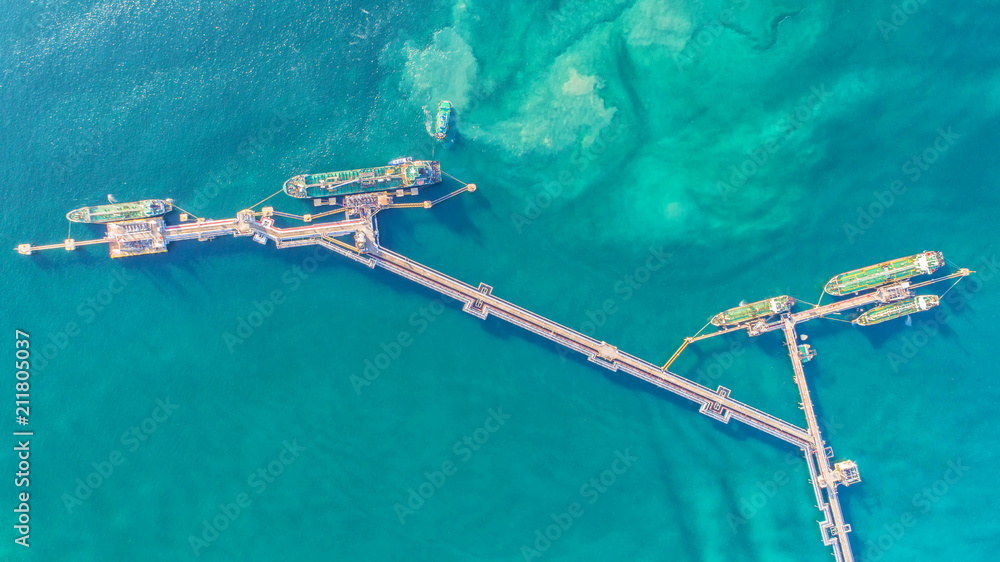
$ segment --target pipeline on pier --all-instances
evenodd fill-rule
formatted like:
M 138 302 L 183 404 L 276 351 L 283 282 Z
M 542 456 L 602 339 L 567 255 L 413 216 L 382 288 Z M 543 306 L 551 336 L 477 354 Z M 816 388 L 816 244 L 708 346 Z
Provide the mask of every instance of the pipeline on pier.
M 825 518 L 819 525 L 824 543 L 831 547 L 837 562 L 853 562 L 848 534 L 851 529 L 844 519 L 837 494 L 837 486 L 859 482 L 857 467 L 851 460 L 830 465 L 832 450 L 824 443 L 808 391 L 802 363 L 813 356 L 810 350 L 803 354 L 796 342 L 796 324 L 870 304 L 893 301 L 909 295 L 909 290 L 946 279 L 967 276 L 971 272 L 966 268 L 945 277 L 912 285 L 898 284 L 855 297 L 795 313 L 784 313 L 777 321 L 758 320 L 687 338 L 662 368 L 495 296 L 490 284 L 469 285 L 378 245 L 377 213 L 384 208 L 427 208 L 475 188 L 475 184 L 463 184 L 463 187 L 433 201 L 395 205 L 390 194 L 376 193 L 345 197 L 343 207 L 312 215 L 295 215 L 264 207 L 259 211 L 242 210 L 233 219 L 201 220 L 167 226 L 161 217 L 108 224 L 108 235 L 99 239 L 38 246 L 20 244 L 16 251 L 28 255 L 35 251 L 62 248 L 70 250 L 83 245 L 109 244 L 113 258 L 165 251 L 168 244 L 188 240 L 206 241 L 222 236 L 249 237 L 262 244 L 272 242 L 279 248 L 318 245 L 371 268 L 379 267 L 463 303 L 463 311 L 485 320 L 489 314 L 584 355 L 589 361 L 613 371 L 622 371 L 699 404 L 699 412 L 726 424 L 733 418 L 803 450 L 818 506 Z M 690 343 L 743 329 L 754 335 L 779 329 L 784 332 L 807 424 L 805 429 L 731 398 L 729 389 L 721 386 L 713 390 L 669 371 L 670 366 Z M 275 216 L 303 221 L 303 226 L 275 227 Z M 346 215 L 342 221 L 321 223 L 311 221 L 340 213 Z

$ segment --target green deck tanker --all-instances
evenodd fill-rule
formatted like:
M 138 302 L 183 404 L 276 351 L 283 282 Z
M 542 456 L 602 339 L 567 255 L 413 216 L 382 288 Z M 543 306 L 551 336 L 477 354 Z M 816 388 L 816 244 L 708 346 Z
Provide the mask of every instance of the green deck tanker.
M 854 325 L 867 326 L 884 322 L 902 317 L 910 314 L 927 310 L 936 306 L 940 303 L 940 298 L 935 295 L 922 295 L 909 299 L 884 305 L 870 309 L 853 321 Z
M 927 251 L 919 254 L 893 260 L 843 273 L 831 279 L 825 286 L 825 291 L 830 295 L 839 296 L 879 287 L 883 285 L 900 281 L 917 275 L 933 273 L 945 264 L 942 252 L 932 251 Z
M 767 299 L 733 308 L 720 313 L 711 318 L 710 322 L 717 327 L 722 327 L 736 325 L 751 321 L 759 318 L 763 318 L 787 312 L 796 302 L 791 296 L 784 295 Z
M 67 213 L 66 218 L 72 222 L 87 223 L 105 223 L 148 218 L 163 215 L 173 210 L 172 200 L 149 199 L 140 201 L 79 208 Z
M 315 174 L 306 174 L 295 176 L 284 183 L 284 193 L 297 198 L 320 198 L 371 192 L 379 192 L 414 188 L 435 184 L 441 181 L 440 163 L 436 161 L 415 161 L 409 158 L 403 158 L 392 161 L 388 166 Z

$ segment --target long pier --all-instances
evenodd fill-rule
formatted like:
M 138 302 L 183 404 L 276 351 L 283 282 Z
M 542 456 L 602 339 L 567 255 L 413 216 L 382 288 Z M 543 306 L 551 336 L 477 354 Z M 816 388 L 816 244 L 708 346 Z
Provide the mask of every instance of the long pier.
M 734 419 L 803 450 L 818 507 L 825 519 L 819 522 L 823 542 L 831 548 L 837 562 L 854 562 L 846 524 L 836 487 L 861 481 L 854 461 L 830 462 L 834 452 L 823 441 L 802 365 L 814 355 L 807 345 L 798 345 L 795 324 L 873 304 L 898 301 L 911 295 L 910 290 L 948 278 L 968 276 L 968 268 L 938 279 L 912 285 L 905 282 L 796 313 L 785 313 L 775 322 L 761 321 L 721 329 L 712 333 L 689 337 L 662 368 L 494 295 L 492 286 L 482 283 L 475 287 L 380 246 L 376 214 L 384 208 L 428 208 L 459 194 L 476 190 L 474 184 L 464 184 L 462 188 L 435 200 L 420 203 L 394 204 L 390 195 L 358 197 L 351 205 L 318 214 L 297 216 L 264 207 L 261 211 L 243 210 L 234 218 L 165 225 L 161 217 L 108 224 L 107 237 L 82 241 L 67 239 L 61 244 L 39 245 L 21 244 L 15 249 L 23 254 L 59 248 L 74 250 L 80 245 L 109 244 L 112 258 L 164 252 L 169 243 L 191 240 L 207 241 L 221 236 L 250 237 L 261 245 L 271 241 L 279 248 L 318 245 L 371 268 L 378 267 L 463 303 L 462 310 L 482 320 L 491 315 L 581 354 L 597 366 L 631 375 L 697 404 L 701 413 L 725 424 Z M 668 368 L 688 344 L 745 328 L 751 336 L 777 330 L 783 330 L 807 424 L 805 429 L 732 398 L 729 389 L 720 386 L 714 390 L 671 372 Z M 298 219 L 307 224 L 283 228 L 274 226 L 274 216 Z M 345 220 L 313 224 L 312 219 L 345 212 Z
M 700 412 L 726 423 L 733 418 L 800 448 L 809 447 L 810 439 L 808 431 L 729 397 L 729 390 L 723 387 L 713 390 L 628 354 L 605 342 L 599 341 L 492 295 L 492 287 L 483 283 L 474 287 L 380 246 L 377 241 L 377 224 L 373 213 L 352 220 L 288 228 L 280 228 L 262 223 L 253 213 L 242 212 L 237 218 L 171 226 L 164 228 L 164 237 L 170 242 L 195 239 L 206 240 L 221 236 L 248 236 L 259 234 L 274 242 L 280 248 L 310 245 L 320 245 L 371 267 L 380 267 L 463 303 L 463 310 L 481 319 L 491 314 L 586 356 L 589 361 L 613 371 L 619 370 L 651 383 L 699 404 Z M 335 238 L 347 235 L 355 235 L 355 245 L 350 245 Z
M 700 405 L 700 412 L 726 423 L 733 418 L 799 447 L 806 447 L 810 443 L 808 432 L 796 426 L 729 397 L 729 391 L 723 387 L 713 390 L 623 352 L 616 347 L 590 337 L 494 296 L 490 286 L 482 283 L 476 288 L 374 244 L 369 250 L 378 266 L 464 303 L 463 310 L 483 319 L 489 314 L 525 329 L 586 356 L 589 361 L 613 371 L 619 370 L 672 392 Z
M 366 250 L 375 258 L 375 265 L 464 303 L 463 310 L 483 319 L 489 314 L 530 331 L 558 344 L 583 354 L 592 362 L 613 371 L 622 371 L 699 404 L 699 412 L 726 423 L 733 418 L 798 447 L 804 452 L 818 506 L 826 518 L 819 523 L 824 544 L 830 546 L 837 562 L 854 562 L 848 535 L 852 528 L 845 522 L 836 489 L 838 484 L 848 485 L 857 481 L 856 465 L 849 461 L 845 465 L 847 474 L 830 466 L 831 450 L 825 446 L 806 383 L 802 362 L 798 351 L 795 321 L 788 315 L 782 321 L 808 426 L 807 431 L 729 397 L 729 390 L 721 386 L 715 391 L 619 350 L 603 341 L 599 341 L 492 295 L 492 287 L 483 283 L 476 288 L 372 243 Z M 839 302 L 828 306 L 838 310 L 852 308 L 869 301 L 860 297 L 845 306 Z
M 597 340 L 497 297 L 492 294 L 492 287 L 483 283 L 474 287 L 382 247 L 378 243 L 378 230 L 375 218 L 378 207 L 356 209 L 357 218 L 340 221 L 283 228 L 276 227 L 267 217 L 257 220 L 260 214 L 247 210 L 230 219 L 206 220 L 161 227 L 163 244 L 188 240 L 204 241 L 223 236 L 252 236 L 259 242 L 273 241 L 278 248 L 320 245 L 370 267 L 380 267 L 463 303 L 463 310 L 483 320 L 490 314 L 586 356 L 589 361 L 613 371 L 622 371 L 683 397 L 699 405 L 699 412 L 725 423 L 735 419 L 800 448 L 808 448 L 811 442 L 809 431 L 731 398 L 729 389 L 721 386 L 714 390 L 628 354 L 605 342 Z M 31 246 L 27 252 L 66 247 L 56 244 L 47 246 Z M 336 238 L 348 235 L 354 236 L 353 245 Z M 113 242 L 113 237 L 76 244 Z M 460 190 L 430 203 L 434 204 L 457 194 Z M 413 206 L 427 207 L 419 202 Z
M 830 465 L 827 448 L 821 434 L 804 373 L 802 357 L 798 347 L 798 341 L 794 321 L 789 315 L 781 321 L 794 372 L 794 376 L 801 398 L 800 406 L 804 410 L 810 439 L 810 447 L 806 448 L 806 459 L 810 468 L 811 480 L 817 499 L 817 505 L 825 516 L 825 521 L 820 523 L 821 533 L 825 544 L 833 548 L 835 558 L 840 562 L 853 562 L 853 556 L 847 534 L 852 528 L 845 523 L 837 493 L 837 484 L 843 481 L 849 485 L 849 476 L 835 471 Z M 822 498 L 825 490 L 827 499 Z M 819 470 L 818 476 L 814 468 Z

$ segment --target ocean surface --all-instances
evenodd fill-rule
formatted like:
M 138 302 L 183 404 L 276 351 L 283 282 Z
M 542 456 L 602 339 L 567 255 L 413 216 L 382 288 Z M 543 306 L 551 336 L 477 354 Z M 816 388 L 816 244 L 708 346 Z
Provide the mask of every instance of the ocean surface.
M 375 165 L 403 155 L 440 160 L 445 171 L 480 188 L 432 209 L 386 211 L 379 215 L 382 245 L 574 328 L 659 365 L 720 309 L 782 293 L 815 303 L 826 280 L 839 272 L 930 249 L 977 273 L 950 291 L 936 311 L 865 329 L 830 320 L 799 327 L 819 354 L 805 369 L 830 447 L 859 464 L 863 482 L 841 492 L 859 561 L 994 560 L 1000 543 L 996 359 L 1000 297 L 996 128 L 1000 114 L 1000 11 L 994 2 L 670 1 L 459 2 L 43 1 L 9 3 L 0 24 L 0 175 L 3 192 L 0 315 L 8 357 L 16 355 L 14 329 L 31 334 L 30 424 L 15 424 L 15 371 L 8 365 L 0 398 L 8 430 L 30 429 L 30 487 L 16 487 L 16 437 L 4 439 L 0 559 L 45 561 L 312 560 L 559 560 L 782 561 L 827 560 L 805 464 L 796 449 L 737 423 L 721 424 L 698 414 L 695 405 L 620 373 L 612 373 L 493 318 L 483 322 L 417 285 L 312 248 L 279 250 L 240 238 L 173 244 L 167 254 L 112 261 L 101 246 L 20 256 L 17 243 L 58 243 L 67 237 L 66 211 L 107 201 L 168 197 L 196 216 L 224 219 L 270 195 L 291 175 Z M 671 369 L 804 427 L 782 337 L 735 334 L 690 346 Z M 429 134 L 437 103 L 444 98 L 456 105 L 452 134 L 442 143 Z M 17 493 L 29 492 L 30 548 L 16 544 Z M 309 203 L 279 195 L 267 203 L 287 212 L 311 212 Z M 102 236 L 101 227 L 75 224 L 69 235 L 78 240 Z M 458 187 L 450 180 L 424 192 L 432 198 Z

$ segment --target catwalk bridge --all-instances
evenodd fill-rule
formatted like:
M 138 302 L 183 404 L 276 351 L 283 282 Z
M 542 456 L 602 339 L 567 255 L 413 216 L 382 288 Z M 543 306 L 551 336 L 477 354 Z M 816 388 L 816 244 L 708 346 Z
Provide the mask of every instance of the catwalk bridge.
M 67 239 L 64 243 L 41 246 L 22 244 L 16 250 L 25 255 L 42 250 L 61 248 L 68 250 L 91 244 L 109 244 L 111 257 L 125 257 L 166 251 L 167 244 L 189 240 L 207 241 L 222 236 L 249 237 L 261 244 L 272 242 L 279 248 L 319 245 L 371 268 L 379 267 L 463 303 L 462 310 L 484 320 L 489 314 L 579 353 L 600 367 L 634 376 L 697 404 L 701 413 L 723 423 L 736 420 L 801 449 L 805 454 L 817 505 L 825 520 L 819 522 L 823 542 L 830 546 L 837 562 L 854 561 L 848 534 L 852 528 L 846 523 L 837 495 L 837 485 L 849 485 L 860 480 L 856 465 L 850 460 L 831 465 L 832 450 L 824 443 L 807 386 L 802 362 L 813 357 L 808 346 L 798 346 L 795 324 L 865 305 L 898 300 L 909 295 L 909 289 L 919 286 L 901 284 L 797 313 L 782 315 L 780 320 L 724 329 L 710 334 L 689 338 L 662 368 L 493 295 L 493 287 L 484 283 L 472 286 L 380 246 L 376 214 L 384 208 L 427 208 L 464 192 L 476 190 L 472 183 L 436 200 L 420 203 L 394 204 L 391 195 L 363 196 L 340 208 L 315 215 L 293 215 L 265 207 L 260 211 L 242 210 L 232 219 L 196 221 L 167 226 L 161 217 L 108 224 L 106 237 L 85 241 Z M 726 333 L 747 328 L 751 335 L 777 330 L 783 330 L 808 427 L 802 428 L 732 398 L 728 388 L 711 389 L 669 371 L 669 366 L 689 343 Z M 285 228 L 274 226 L 274 216 L 301 220 L 305 225 Z M 344 220 L 315 224 L 313 220 L 344 212 Z M 967 269 L 948 277 L 968 275 Z

